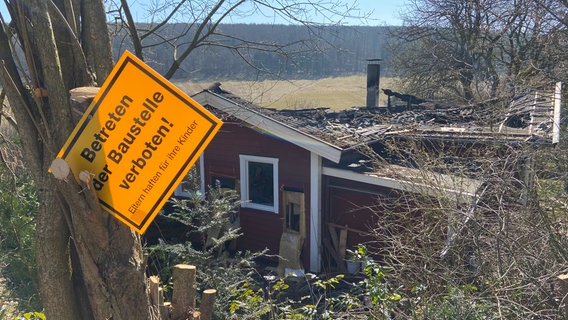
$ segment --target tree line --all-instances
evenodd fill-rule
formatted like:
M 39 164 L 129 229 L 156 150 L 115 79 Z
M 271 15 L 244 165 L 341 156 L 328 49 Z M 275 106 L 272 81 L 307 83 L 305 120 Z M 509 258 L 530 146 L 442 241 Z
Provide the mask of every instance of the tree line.
M 298 25 L 238 24 L 223 24 L 218 26 L 219 32 L 211 36 L 207 45 L 197 47 L 190 58 L 182 62 L 180 68 L 173 77 L 177 79 L 206 80 L 233 79 L 238 80 L 249 80 L 275 78 L 296 79 L 314 79 L 366 72 L 367 59 L 383 59 L 386 66 L 392 54 L 388 44 L 392 38 L 391 33 L 398 27 L 376 26 L 333 26 L 311 29 Z M 174 23 L 163 26 L 160 34 L 154 34 L 144 39 L 143 44 L 149 48 L 145 53 L 145 62 L 161 74 L 165 74 L 179 52 L 190 46 L 190 39 L 195 36 L 195 28 L 186 29 L 188 25 L 180 23 Z M 116 58 L 125 49 L 134 50 L 132 42 L 125 30 L 118 30 L 113 37 L 112 45 Z M 150 29 L 151 25 L 139 24 L 138 29 Z M 388 72 L 388 68 L 383 68 L 383 73 Z M 163 40 L 176 38 L 172 41 Z

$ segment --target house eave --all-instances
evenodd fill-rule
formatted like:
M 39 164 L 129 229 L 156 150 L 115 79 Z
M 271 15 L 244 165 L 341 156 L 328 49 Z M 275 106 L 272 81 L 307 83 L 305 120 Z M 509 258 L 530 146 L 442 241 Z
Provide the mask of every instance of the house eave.
M 451 195 L 459 202 L 469 202 L 472 198 L 476 197 L 478 187 L 482 185 L 481 181 L 474 181 L 469 178 L 467 183 L 463 183 L 467 179 L 462 179 L 460 183 L 456 183 L 455 186 L 429 184 L 423 182 L 419 182 L 372 174 L 354 172 L 349 170 L 327 167 L 323 167 L 322 172 L 323 175 L 379 186 L 391 189 L 422 194 L 432 196 L 439 196 L 443 194 L 448 196 Z
M 298 146 L 336 163 L 339 163 L 342 153 L 342 149 L 336 146 L 330 144 L 320 139 L 302 132 L 294 128 L 260 113 L 245 106 L 225 98 L 223 96 L 207 91 L 203 91 L 191 97 L 197 102 L 202 105 L 209 105 L 236 118 L 249 124 L 254 127 Z

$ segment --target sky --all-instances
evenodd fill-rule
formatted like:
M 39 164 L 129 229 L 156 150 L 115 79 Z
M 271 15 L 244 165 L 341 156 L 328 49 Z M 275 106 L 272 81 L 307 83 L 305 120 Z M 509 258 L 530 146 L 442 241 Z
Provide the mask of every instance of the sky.
M 400 12 L 404 10 L 404 5 L 407 0 L 358 0 L 358 7 L 362 15 L 367 12 L 372 12 L 369 17 L 369 19 L 365 21 L 355 20 L 349 20 L 345 21 L 346 24 L 351 25 L 401 25 L 402 23 L 400 19 Z M 253 16 L 243 22 L 248 23 L 271 23 L 269 19 Z M 5 9 L 5 4 L 2 0 L 0 3 L 0 12 L 4 18 L 4 19 L 9 20 L 6 8 Z M 150 0 L 136 0 L 134 1 L 128 1 L 131 3 L 135 2 L 142 3 L 150 2 Z M 346 3 L 351 3 L 355 0 L 347 0 Z
M 346 20 L 342 23 L 349 25 L 401 25 L 400 12 L 404 10 L 405 3 L 410 0 L 338 0 L 346 4 L 350 4 L 357 1 L 358 13 L 357 11 L 351 12 L 355 15 L 362 16 L 367 16 L 367 13 L 370 13 L 367 20 L 362 21 L 359 19 Z M 244 22 L 263 23 L 270 23 L 275 21 L 272 17 L 263 17 L 260 15 L 256 16 L 252 16 L 249 18 L 245 18 Z M 319 22 L 315 18 L 313 22 Z
M 406 0 L 359 0 L 358 3 L 359 7 L 362 11 L 371 12 L 370 18 L 373 20 L 369 21 L 369 25 L 402 25 L 400 14 L 405 8 Z

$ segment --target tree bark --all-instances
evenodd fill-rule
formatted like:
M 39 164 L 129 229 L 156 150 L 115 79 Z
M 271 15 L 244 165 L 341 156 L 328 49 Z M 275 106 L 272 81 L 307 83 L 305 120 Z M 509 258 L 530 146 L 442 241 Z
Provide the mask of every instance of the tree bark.
M 144 270 L 143 255 L 140 236 L 101 210 L 89 172 L 81 173 L 82 180 L 80 187 L 75 181 L 74 175 L 70 172 L 68 176 L 56 184 L 69 209 L 68 223 L 71 231 L 70 235 L 78 258 L 77 263 L 92 316 L 82 314 L 81 319 L 111 319 L 115 320 L 134 319 L 152 319 L 149 300 L 146 290 L 146 282 Z
M 47 141 L 43 143 L 53 152 L 57 152 L 59 147 L 63 145 L 69 134 L 73 129 L 73 125 L 71 117 L 70 106 L 68 98 L 68 89 L 65 87 L 59 55 L 56 45 L 54 31 L 48 11 L 46 0 L 31 0 L 30 5 L 33 9 L 30 18 L 32 26 L 32 36 L 37 47 L 42 49 L 38 51 L 39 60 L 43 77 L 42 81 L 48 93 L 48 101 L 41 101 L 42 105 L 41 109 L 44 111 L 47 104 L 54 107 L 48 109 L 52 112 L 41 111 L 44 115 L 42 120 L 57 125 L 47 130 Z M 49 157 L 46 163 L 50 164 Z
M 69 256 L 71 241 L 66 222 L 58 202 L 53 200 L 57 198 L 57 191 L 52 188 L 46 188 L 39 192 L 39 199 L 42 204 L 36 218 L 36 257 L 38 269 L 40 292 L 41 299 L 44 306 L 45 312 L 49 319 L 78 319 L 80 315 L 79 305 L 72 281 L 72 273 Z M 46 173 L 44 177 L 46 182 L 50 180 Z
M 82 17 L 83 21 L 82 30 L 82 42 L 87 60 L 94 70 L 97 84 L 101 85 L 110 73 L 114 65 L 112 53 L 110 36 L 108 30 L 104 21 L 106 21 L 106 16 L 102 0 L 95 1 L 91 0 L 82 0 Z
M 41 205 L 36 220 L 36 256 L 39 276 L 40 294 L 47 313 L 51 319 L 77 319 L 78 313 L 76 297 L 71 280 L 70 262 L 68 252 L 69 244 L 69 233 L 66 222 L 60 210 L 60 206 L 55 196 L 56 192 L 50 185 L 51 180 L 43 163 L 46 156 L 43 142 L 46 136 L 46 132 L 42 130 L 45 126 L 40 126 L 37 117 L 37 107 L 28 90 L 26 90 L 18 75 L 15 62 L 8 51 L 9 47 L 7 33 L 3 28 L 0 34 L 0 50 L 1 54 L 0 79 L 5 89 L 18 125 L 18 129 L 27 166 L 30 170 L 38 191 L 39 199 Z
M 15 0 L 9 3 L 12 13 L 20 12 L 12 17 L 30 69 L 29 73 L 34 75 L 33 88 L 27 88 L 18 72 L 7 34 L 4 29 L 0 29 L 0 81 L 5 89 L 16 119 L 26 161 L 39 191 L 40 208 L 37 215 L 36 238 L 40 293 L 47 318 L 59 320 L 138 319 L 153 319 L 146 289 L 142 247 L 139 235 L 102 211 L 88 173 L 83 181 L 77 182 L 72 172 L 62 180 L 56 180 L 48 171 L 50 164 L 73 129 L 73 122 L 69 86 L 79 84 L 88 85 L 92 82 L 86 71 L 85 55 L 79 53 L 78 41 L 70 45 L 64 41 L 74 41 L 73 28 L 63 22 L 64 17 L 75 17 L 73 13 L 63 13 L 65 6 L 60 1 L 48 2 L 41 0 L 31 0 L 24 5 Z M 113 63 L 108 32 L 105 22 L 103 1 L 83 0 L 83 9 L 82 29 L 89 37 L 81 43 L 89 46 L 90 57 L 94 64 L 90 66 L 102 82 L 111 71 Z M 66 35 L 54 35 L 53 17 Z M 40 94 L 33 96 L 34 88 Z

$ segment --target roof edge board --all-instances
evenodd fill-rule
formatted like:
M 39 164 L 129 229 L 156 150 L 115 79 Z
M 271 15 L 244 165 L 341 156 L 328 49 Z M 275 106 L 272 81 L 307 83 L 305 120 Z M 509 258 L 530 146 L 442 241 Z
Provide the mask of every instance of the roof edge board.
M 244 106 L 229 100 L 219 95 L 207 91 L 203 91 L 196 94 L 192 97 L 195 101 L 202 105 L 206 104 L 225 112 L 260 129 L 276 136 L 298 146 L 315 153 L 322 157 L 339 164 L 341 158 L 342 150 L 319 139 L 310 135 L 301 132 L 291 127 Z
M 461 200 L 460 202 L 465 202 L 474 197 L 476 197 L 476 192 L 472 190 L 458 190 L 450 188 L 445 188 L 438 186 L 428 185 L 424 183 L 420 183 L 405 181 L 387 177 L 372 176 L 351 171 L 327 167 L 323 167 L 322 174 L 333 177 L 356 181 L 392 189 L 416 193 L 424 193 L 428 195 L 435 196 L 441 192 L 449 194 L 453 194 Z

